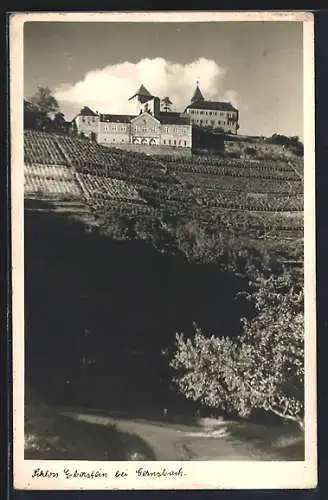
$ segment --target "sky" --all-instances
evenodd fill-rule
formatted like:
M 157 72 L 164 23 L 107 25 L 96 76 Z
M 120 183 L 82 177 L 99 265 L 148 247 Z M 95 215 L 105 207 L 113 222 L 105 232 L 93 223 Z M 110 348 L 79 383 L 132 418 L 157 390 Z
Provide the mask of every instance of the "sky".
M 239 109 L 240 121 L 240 134 L 269 136 L 276 133 L 303 138 L 303 69 L 302 24 L 298 22 L 251 22 L 220 22 L 183 23 L 81 22 L 27 22 L 24 26 L 24 96 L 29 99 L 40 85 L 50 87 L 67 119 L 72 119 L 85 104 L 100 113 L 129 113 L 131 104 L 128 100 L 142 83 L 153 94 L 162 98 L 168 95 L 173 103 L 173 110 L 182 112 L 189 103 L 197 81 L 205 98 L 212 100 L 229 101 Z

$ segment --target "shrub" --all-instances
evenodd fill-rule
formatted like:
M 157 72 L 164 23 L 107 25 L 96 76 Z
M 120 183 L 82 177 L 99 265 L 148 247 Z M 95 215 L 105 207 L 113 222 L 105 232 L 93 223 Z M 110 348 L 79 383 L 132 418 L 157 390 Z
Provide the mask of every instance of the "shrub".
M 247 417 L 255 410 L 260 409 L 277 415 L 283 419 L 292 420 L 303 426 L 303 381 L 304 373 L 303 356 L 303 292 L 293 287 L 289 277 L 284 276 L 277 278 L 270 278 L 257 284 L 258 288 L 249 299 L 253 301 L 258 314 L 250 321 L 243 319 L 244 331 L 241 336 L 233 340 L 227 337 L 206 337 L 200 329 L 195 326 L 194 338 L 185 338 L 183 334 L 177 334 L 175 349 L 170 365 L 176 370 L 175 382 L 179 391 L 189 399 L 200 402 L 206 406 L 238 414 L 243 417 Z

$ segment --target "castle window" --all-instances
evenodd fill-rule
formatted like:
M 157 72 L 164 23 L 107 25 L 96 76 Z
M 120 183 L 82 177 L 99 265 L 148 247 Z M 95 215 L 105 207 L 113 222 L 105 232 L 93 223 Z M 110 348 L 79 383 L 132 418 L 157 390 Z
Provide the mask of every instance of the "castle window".
M 169 139 L 169 145 L 171 145 L 171 139 Z
M 163 142 L 164 146 L 166 144 L 166 140 L 164 138 Z
M 174 140 L 174 145 L 176 145 L 176 140 Z
M 203 122 L 203 120 L 200 120 L 200 124 L 204 123 Z
M 184 140 L 184 146 L 188 145 L 187 144 L 186 140 L 185 142 Z

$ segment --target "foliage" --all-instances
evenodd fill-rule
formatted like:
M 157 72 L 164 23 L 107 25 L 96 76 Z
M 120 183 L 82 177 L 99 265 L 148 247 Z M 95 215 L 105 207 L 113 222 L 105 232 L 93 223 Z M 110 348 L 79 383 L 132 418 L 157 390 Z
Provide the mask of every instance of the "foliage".
M 48 116 L 50 114 L 56 113 L 59 109 L 59 105 L 57 101 L 53 95 L 51 89 L 48 87 L 38 87 L 37 91 L 31 98 L 31 102 L 34 107 L 44 116 Z
M 42 123 L 42 116 L 38 109 L 33 105 L 29 102 L 24 100 L 24 128 L 27 129 L 35 129 L 39 128 Z
M 50 88 L 48 87 L 38 87 L 37 92 L 30 98 L 30 102 L 24 100 L 24 126 L 28 129 L 36 129 L 48 131 L 53 131 L 61 133 L 66 133 L 66 124 L 64 114 L 59 111 L 59 105 Z
M 54 117 L 53 122 L 53 127 L 56 132 L 62 133 L 66 131 L 66 123 L 64 114 L 61 112 L 57 112 Z
M 304 152 L 304 147 L 298 136 L 292 136 L 290 137 L 279 134 L 273 134 L 270 138 L 266 139 L 270 142 L 274 144 L 278 144 L 287 148 L 292 151 L 292 152 L 298 156 L 303 156 Z
M 168 96 L 165 96 L 161 101 L 162 106 L 164 111 L 167 112 L 171 111 L 171 108 L 172 104 L 173 104 Z
M 253 410 L 260 409 L 275 414 L 284 419 L 295 421 L 301 425 L 303 421 L 303 387 L 304 371 L 303 358 L 304 354 L 303 341 L 303 291 L 293 284 L 289 275 L 276 278 L 263 279 L 254 284 L 256 290 L 248 298 L 254 302 L 257 314 L 252 320 L 243 319 L 244 333 L 235 340 L 224 337 L 206 337 L 201 330 L 197 327 L 193 338 L 184 338 L 183 334 L 176 335 L 176 348 L 170 364 L 177 372 L 175 379 L 178 389 L 188 398 L 202 403 L 207 406 L 238 414 L 244 417 L 249 416 Z
M 257 155 L 257 151 L 256 149 L 252 147 L 249 147 L 245 149 L 245 154 L 249 155 L 250 156 L 255 156 Z
M 77 126 L 75 121 L 72 121 L 70 124 L 68 131 L 68 135 L 72 137 L 77 137 L 78 135 L 78 131 Z

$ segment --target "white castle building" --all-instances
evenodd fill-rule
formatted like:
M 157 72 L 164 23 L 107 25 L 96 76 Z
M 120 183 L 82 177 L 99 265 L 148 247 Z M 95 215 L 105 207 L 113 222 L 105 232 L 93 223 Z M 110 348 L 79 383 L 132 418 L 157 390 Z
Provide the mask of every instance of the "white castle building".
M 197 83 L 197 86 L 190 103 L 186 108 L 185 112 L 190 118 L 191 123 L 201 127 L 207 127 L 215 129 L 220 129 L 224 132 L 230 134 L 237 134 L 239 127 L 238 120 L 239 122 L 239 112 L 230 102 L 212 101 L 205 100 Z
M 188 154 L 192 148 L 192 124 L 203 127 L 220 128 L 231 133 L 237 133 L 238 121 L 238 111 L 229 103 L 206 101 L 203 97 L 198 86 L 195 91 L 190 104 L 186 108 L 184 113 L 161 111 L 159 97 L 152 95 L 142 84 L 137 92 L 129 99 L 134 105 L 136 112 L 132 115 L 110 114 L 100 114 L 95 112 L 88 107 L 84 107 L 72 121 L 76 126 L 77 132 L 103 145 L 125 149 L 135 150 L 150 149 L 154 152 L 179 152 Z

